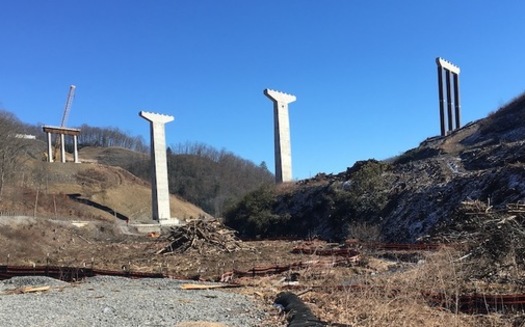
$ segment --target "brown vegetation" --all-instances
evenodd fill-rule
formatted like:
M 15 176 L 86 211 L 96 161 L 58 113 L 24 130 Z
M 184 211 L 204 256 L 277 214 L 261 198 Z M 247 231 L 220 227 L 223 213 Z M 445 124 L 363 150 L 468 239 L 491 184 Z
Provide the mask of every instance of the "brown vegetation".
M 456 304 L 461 295 L 478 293 L 497 294 L 523 292 L 521 286 L 513 283 L 497 284 L 473 279 L 468 273 L 468 262 L 461 260 L 465 252 L 450 247 L 435 251 L 417 251 L 405 256 L 401 252 L 380 250 L 362 243 L 353 243 L 361 254 L 357 262 L 341 260 L 336 255 L 322 258 L 315 254 L 292 253 L 295 246 L 304 246 L 304 242 L 268 241 L 245 242 L 244 248 L 234 252 L 222 251 L 204 252 L 197 248 L 189 248 L 184 252 L 156 253 L 170 242 L 165 235 L 158 238 L 151 238 L 146 235 L 136 235 L 126 224 L 101 222 L 76 227 L 68 223 L 44 219 L 2 217 L 3 226 L 0 230 L 0 257 L 3 263 L 61 266 L 84 266 L 105 269 L 163 273 L 187 278 L 217 281 L 227 272 L 233 272 L 227 280 L 242 286 L 224 291 L 246 293 L 258 300 L 271 311 L 271 304 L 279 292 L 288 290 L 297 293 L 305 293 L 301 297 L 320 320 L 354 326 L 390 326 L 394 325 L 411 326 L 519 326 L 520 312 L 505 311 L 474 315 L 462 311 Z M 266 269 L 267 274 L 236 274 L 235 271 L 248 271 L 255 267 L 287 267 L 287 269 Z M 330 245 L 318 241 L 307 243 L 311 247 L 325 248 Z M 275 316 L 268 325 L 282 325 L 285 319 Z M 437 303 L 432 294 L 439 294 L 441 299 Z

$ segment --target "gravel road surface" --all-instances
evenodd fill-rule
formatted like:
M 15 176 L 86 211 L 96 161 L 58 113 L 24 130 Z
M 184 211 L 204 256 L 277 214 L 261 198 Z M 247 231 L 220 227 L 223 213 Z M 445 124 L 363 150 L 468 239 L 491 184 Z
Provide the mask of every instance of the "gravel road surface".
M 220 323 L 212 326 L 237 326 L 241 327 L 258 326 L 267 318 L 263 308 L 246 296 L 218 290 L 181 290 L 180 285 L 186 282 L 166 279 L 130 279 L 119 277 L 100 276 L 90 278 L 78 283 L 68 283 L 46 277 L 16 277 L 0 282 L 0 326 L 25 327 L 42 326 L 115 327 L 146 326 L 190 326 L 189 322 L 202 321 Z M 49 291 L 34 293 L 21 293 L 22 287 L 50 286 Z

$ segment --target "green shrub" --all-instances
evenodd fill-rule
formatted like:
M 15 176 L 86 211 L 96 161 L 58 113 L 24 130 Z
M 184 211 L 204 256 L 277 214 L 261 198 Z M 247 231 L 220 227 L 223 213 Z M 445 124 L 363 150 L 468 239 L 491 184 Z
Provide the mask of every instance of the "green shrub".
M 273 235 L 286 224 L 289 219 L 288 215 L 280 215 L 273 213 L 273 207 L 275 206 L 276 200 L 274 188 L 270 186 L 264 186 L 248 194 L 237 204 L 227 210 L 224 216 L 224 223 L 239 232 L 239 236 L 243 238 L 257 238 L 262 236 Z

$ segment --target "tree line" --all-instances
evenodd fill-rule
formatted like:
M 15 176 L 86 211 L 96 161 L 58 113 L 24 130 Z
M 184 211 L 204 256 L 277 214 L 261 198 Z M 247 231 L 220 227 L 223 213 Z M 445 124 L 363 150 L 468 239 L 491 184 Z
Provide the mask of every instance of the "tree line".
M 79 127 L 81 133 L 78 137 L 78 141 L 79 147 L 91 146 L 106 147 L 120 147 L 139 152 L 146 153 L 149 149 L 142 136 L 132 136 L 115 127 L 106 127 L 104 128 L 91 126 L 84 124 Z
M 0 110 L 0 201 L 2 198 L 4 187 L 11 177 L 13 177 L 18 170 L 21 161 L 27 159 L 23 155 L 30 146 L 32 142 L 22 137 L 23 135 L 32 133 L 32 130 L 30 126 L 22 123 L 14 114 L 4 110 Z

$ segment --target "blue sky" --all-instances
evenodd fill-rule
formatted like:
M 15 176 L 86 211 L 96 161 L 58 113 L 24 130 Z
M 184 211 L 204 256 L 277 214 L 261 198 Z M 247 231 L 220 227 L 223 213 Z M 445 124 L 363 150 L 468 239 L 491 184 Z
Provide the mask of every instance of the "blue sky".
M 515 0 L 488 1 L 348 0 L 219 0 L 93 0 L 65 1 L 18 0 L 4 2 L 0 7 L 0 108 L 10 111 L 25 123 L 59 125 L 69 85 L 74 83 L 77 89 L 67 125 L 72 128 L 84 124 L 102 127 L 116 127 L 133 135 L 143 135 L 148 142 L 148 123 L 137 115 L 140 109 L 173 115 L 176 119 L 166 126 L 168 146 L 189 141 L 204 143 L 219 149 L 225 149 L 256 163 L 265 161 L 273 172 L 273 122 L 272 103 L 262 94 L 265 87 L 296 95 L 298 100 L 290 105 L 293 175 L 295 179 L 309 178 L 319 172 L 336 173 L 343 171 L 357 160 L 388 158 L 416 146 L 425 138 L 439 134 L 439 116 L 435 57 L 440 56 L 459 66 L 463 124 L 481 118 L 525 91 L 524 1 Z

